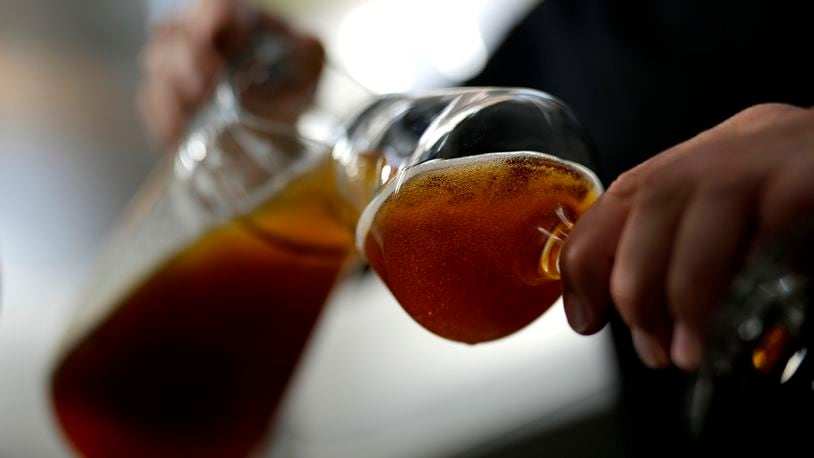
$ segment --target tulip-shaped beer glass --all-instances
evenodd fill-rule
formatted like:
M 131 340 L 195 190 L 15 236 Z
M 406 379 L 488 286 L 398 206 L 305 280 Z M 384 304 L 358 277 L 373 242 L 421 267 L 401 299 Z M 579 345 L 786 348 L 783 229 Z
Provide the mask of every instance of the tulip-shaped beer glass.
M 340 189 L 346 201 L 363 210 L 356 228 L 356 246 L 408 313 L 424 327 L 444 337 L 468 343 L 488 341 L 510 334 L 535 319 L 561 295 L 558 258 L 562 242 L 577 219 L 596 199 L 603 188 L 592 171 L 592 150 L 583 130 L 565 104 L 544 93 L 526 89 L 500 88 L 455 88 L 415 97 L 397 96 L 383 97 L 371 105 L 351 124 L 347 135 L 334 147 L 334 157 L 340 167 Z

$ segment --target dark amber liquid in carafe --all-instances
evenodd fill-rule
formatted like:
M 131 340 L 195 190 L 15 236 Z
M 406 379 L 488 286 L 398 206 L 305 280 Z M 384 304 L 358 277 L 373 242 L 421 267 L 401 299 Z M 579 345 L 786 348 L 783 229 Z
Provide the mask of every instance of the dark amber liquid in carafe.
M 237 457 L 249 455 L 261 443 L 316 320 L 346 260 L 352 243 L 349 227 L 337 214 L 330 167 L 327 163 L 303 176 L 254 212 L 214 229 L 170 258 L 122 297 L 103 320 L 70 346 L 58 363 L 52 378 L 52 399 L 60 425 L 76 450 L 85 457 Z

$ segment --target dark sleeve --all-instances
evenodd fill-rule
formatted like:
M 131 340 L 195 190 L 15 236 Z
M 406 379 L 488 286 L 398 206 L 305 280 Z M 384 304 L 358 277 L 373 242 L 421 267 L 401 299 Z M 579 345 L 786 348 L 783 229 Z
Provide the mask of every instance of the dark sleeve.
M 536 45 L 539 39 L 538 34 L 533 33 L 536 16 L 533 12 L 512 28 L 490 58 L 482 71 L 464 84 L 468 86 L 494 86 L 540 88 L 543 78 L 542 71 L 544 59 Z

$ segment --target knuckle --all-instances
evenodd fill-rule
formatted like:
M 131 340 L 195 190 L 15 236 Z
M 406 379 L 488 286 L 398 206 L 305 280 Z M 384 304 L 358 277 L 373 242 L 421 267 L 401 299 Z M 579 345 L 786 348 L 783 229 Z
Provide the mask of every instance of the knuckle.
M 687 184 L 688 180 L 684 178 L 684 174 L 680 172 L 677 168 L 671 170 L 664 168 L 660 168 L 651 171 L 640 178 L 640 189 L 636 196 L 635 203 L 636 207 L 653 208 L 657 208 L 662 206 L 664 202 L 674 199 L 677 194 L 678 189 Z
M 610 278 L 609 292 L 612 300 L 624 321 L 630 326 L 641 326 L 647 322 L 646 313 L 646 306 L 643 300 L 643 290 L 637 278 L 633 276 L 619 274 L 616 268 Z
M 605 193 L 606 194 L 621 199 L 625 199 L 635 194 L 639 187 L 640 179 L 640 174 L 638 170 L 634 169 L 625 172 L 618 176 L 608 188 Z
M 751 106 L 745 109 L 735 115 L 724 123 L 734 130 L 738 134 L 742 136 L 752 135 L 761 132 L 766 128 L 792 116 L 802 113 L 806 113 L 805 109 L 791 105 L 778 103 L 766 103 Z
M 791 105 L 779 103 L 762 103 L 760 104 L 754 105 L 743 110 L 740 114 L 746 117 L 755 116 L 761 117 L 771 115 L 779 115 L 797 112 L 802 109 Z
M 669 174 L 660 173 L 659 171 L 653 171 L 641 177 L 641 183 L 640 185 L 643 192 L 640 193 L 641 198 L 647 200 L 653 199 L 661 194 L 663 189 L 668 187 L 668 182 L 665 180 L 669 179 Z

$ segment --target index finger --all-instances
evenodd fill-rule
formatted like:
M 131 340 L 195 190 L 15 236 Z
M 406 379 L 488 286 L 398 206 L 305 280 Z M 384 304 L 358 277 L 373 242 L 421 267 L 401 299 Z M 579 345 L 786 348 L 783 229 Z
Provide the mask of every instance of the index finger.
M 569 323 L 574 330 L 582 334 L 591 334 L 598 331 L 605 325 L 611 301 L 609 290 L 610 276 L 619 239 L 630 209 L 630 203 L 638 188 L 638 175 L 635 169 L 619 177 L 600 198 L 577 222 L 564 245 L 560 261 L 564 306 Z

